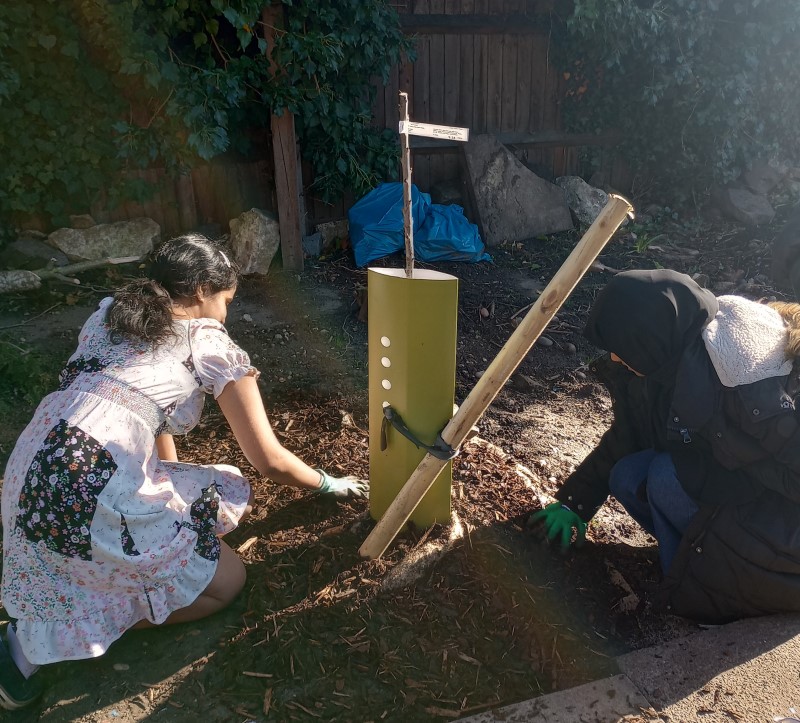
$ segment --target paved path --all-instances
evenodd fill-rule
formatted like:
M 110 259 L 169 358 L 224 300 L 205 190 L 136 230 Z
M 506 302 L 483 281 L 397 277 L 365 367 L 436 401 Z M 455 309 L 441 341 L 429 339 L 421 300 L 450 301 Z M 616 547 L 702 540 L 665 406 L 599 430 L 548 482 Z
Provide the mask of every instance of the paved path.
M 621 656 L 616 659 L 620 673 L 616 676 L 463 719 L 461 723 L 635 723 L 649 721 L 660 723 L 773 723 L 775 717 L 788 716 L 792 706 L 800 712 L 800 616 L 775 616 L 740 621 L 724 626 L 701 631 L 690 636 Z

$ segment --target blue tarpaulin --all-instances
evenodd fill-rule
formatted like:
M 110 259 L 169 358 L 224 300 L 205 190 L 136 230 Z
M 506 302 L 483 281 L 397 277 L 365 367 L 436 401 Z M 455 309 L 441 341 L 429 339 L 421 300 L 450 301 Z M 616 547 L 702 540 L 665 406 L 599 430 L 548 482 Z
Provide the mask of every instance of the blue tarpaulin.
M 429 195 L 420 191 L 412 184 L 412 217 L 414 236 L 414 252 L 416 257 L 425 262 L 442 261 L 492 261 L 485 251 L 476 226 L 467 220 L 460 206 L 431 204 Z M 401 183 L 386 183 L 380 185 L 357 202 L 349 211 L 349 232 L 357 266 L 362 267 L 374 260 L 391 254 L 404 248 L 403 187 Z

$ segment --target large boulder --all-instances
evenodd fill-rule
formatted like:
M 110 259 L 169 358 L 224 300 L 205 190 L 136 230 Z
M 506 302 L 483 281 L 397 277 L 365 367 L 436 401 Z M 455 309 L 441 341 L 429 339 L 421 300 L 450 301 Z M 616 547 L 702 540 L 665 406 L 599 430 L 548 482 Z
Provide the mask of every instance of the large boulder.
M 585 226 L 590 226 L 606 205 L 608 201 L 608 194 L 603 190 L 590 185 L 579 176 L 564 176 L 556 179 L 555 183 L 565 191 L 568 205 L 578 222 Z
M 526 240 L 541 235 L 572 229 L 573 224 L 563 189 L 539 177 L 524 165 L 503 145 L 492 135 L 478 135 L 471 138 L 464 150 L 485 242 L 490 246 L 497 245 L 505 241 L 514 242 Z
M 773 220 L 775 212 L 766 196 L 754 193 L 746 189 L 738 188 L 725 188 L 715 192 L 714 199 L 719 209 L 727 216 L 749 226 L 759 226 L 768 225 Z
M 275 216 L 259 209 L 253 208 L 230 221 L 230 235 L 229 244 L 235 259 L 243 274 L 267 274 L 273 259 L 280 246 L 280 239 L 279 222 Z
M 78 229 L 72 228 L 61 228 L 48 235 L 47 243 L 61 251 L 73 262 L 98 260 L 108 257 L 145 257 L 160 240 L 161 230 L 159 224 L 149 218 L 143 217 L 115 223 L 97 225 L 87 228 Z

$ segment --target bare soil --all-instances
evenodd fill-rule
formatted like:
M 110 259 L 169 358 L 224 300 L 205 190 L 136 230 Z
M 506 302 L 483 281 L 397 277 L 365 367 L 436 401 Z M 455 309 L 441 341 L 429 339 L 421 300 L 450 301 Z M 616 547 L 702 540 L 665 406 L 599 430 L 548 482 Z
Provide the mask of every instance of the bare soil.
M 545 333 L 548 340 L 537 343 L 481 421 L 479 437 L 466 444 L 454 463 L 453 505 L 466 529 L 464 537 L 407 584 L 389 588 L 384 582 L 397 565 L 428 542 L 448 539 L 449 529 L 408 530 L 376 561 L 361 560 L 357 550 L 373 525 L 364 502 L 327 502 L 259 478 L 243 457 L 213 401 L 199 427 L 177 443 L 184 461 L 235 463 L 253 478 L 258 504 L 257 514 L 228 538 L 246 562 L 249 578 L 244 592 L 230 609 L 199 623 L 127 634 L 100 659 L 54 665 L 43 671 L 49 687 L 40 704 L 7 719 L 51 723 L 117 721 L 446 721 L 586 682 L 615 672 L 612 658 L 619 654 L 695 631 L 692 623 L 663 614 L 652 603 L 660 578 L 655 544 L 612 499 L 592 522 L 585 547 L 564 556 L 532 536 L 524 524 L 591 449 L 610 422 L 610 399 L 587 371 L 587 362 L 598 353 L 579 334 L 594 296 L 614 270 L 663 266 L 694 274 L 716 292 L 784 298 L 788 290 L 774 288 L 768 271 L 772 228 L 755 233 L 720 224 L 668 222 L 647 237 L 622 230 L 599 258 L 607 270 L 589 272 Z M 368 476 L 367 329 L 358 306 L 367 279 L 346 250 L 309 263 L 301 275 L 274 270 L 268 277 L 246 279 L 229 313 L 228 329 L 262 371 L 260 383 L 273 425 L 285 445 L 310 463 L 337 472 Z M 438 264 L 432 267 L 460 278 L 457 401 L 462 401 L 579 238 L 575 233 L 493 249 L 494 264 Z M 0 343 L 63 362 L 71 352 L 78 329 L 100 298 L 125 279 L 97 273 L 79 290 L 56 286 L 34 294 L 0 297 Z M 34 410 L 22 395 L 0 431 L 0 465 Z M 390 257 L 379 264 L 400 267 L 401 258 Z

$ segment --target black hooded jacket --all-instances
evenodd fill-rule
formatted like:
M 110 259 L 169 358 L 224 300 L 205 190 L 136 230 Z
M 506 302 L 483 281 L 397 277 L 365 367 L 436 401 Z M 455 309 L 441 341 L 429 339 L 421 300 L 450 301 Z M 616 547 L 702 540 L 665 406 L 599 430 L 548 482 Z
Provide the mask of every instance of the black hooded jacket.
M 615 421 L 594 449 L 555 495 L 588 522 L 607 498 L 609 473 L 616 462 L 629 454 L 650 448 L 671 453 L 681 485 L 700 507 L 684 537 L 663 585 L 663 604 L 677 614 L 707 622 L 721 622 L 748 616 L 800 610 L 800 413 L 795 410 L 797 384 L 792 375 L 773 377 L 738 387 L 723 387 L 699 335 L 706 322 L 697 326 L 695 314 L 684 315 L 684 321 L 691 318 L 676 358 L 662 342 L 673 332 L 661 333 L 661 358 L 669 361 L 658 367 L 657 354 L 648 360 L 646 340 L 627 341 L 638 315 L 626 313 L 630 306 L 606 305 L 601 292 L 587 326 L 587 337 L 613 351 L 635 370 L 637 362 L 650 376 L 640 377 L 604 355 L 590 366 L 611 393 Z M 663 272 L 632 272 L 635 292 L 651 288 L 655 278 L 667 287 L 688 285 L 692 293 L 682 300 L 690 308 L 697 302 L 705 308 L 700 318 L 716 310 L 706 291 L 693 299 L 699 288 L 685 275 Z M 639 321 L 655 309 L 644 301 Z M 682 301 L 668 298 L 680 319 Z M 609 284 L 611 293 L 617 296 L 621 286 Z M 670 324 L 662 317 L 662 332 Z

